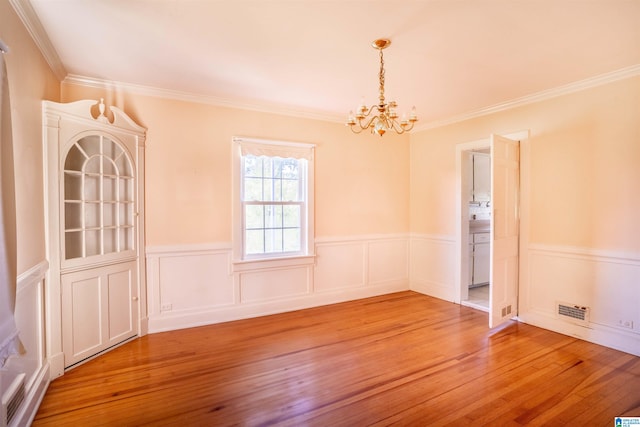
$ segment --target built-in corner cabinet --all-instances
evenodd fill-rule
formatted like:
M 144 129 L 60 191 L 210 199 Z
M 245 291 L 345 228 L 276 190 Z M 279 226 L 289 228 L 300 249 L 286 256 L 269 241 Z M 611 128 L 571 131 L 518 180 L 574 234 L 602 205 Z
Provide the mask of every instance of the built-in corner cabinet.
M 103 101 L 84 100 L 66 104 L 43 101 L 45 182 L 47 219 L 47 250 L 50 266 L 50 275 L 47 285 L 47 316 L 50 358 L 64 358 L 61 364 L 65 369 L 146 331 L 146 312 L 144 256 L 144 153 L 145 129 L 139 126 L 120 109 L 113 107 L 107 112 Z M 53 365 L 52 376 L 61 375 Z

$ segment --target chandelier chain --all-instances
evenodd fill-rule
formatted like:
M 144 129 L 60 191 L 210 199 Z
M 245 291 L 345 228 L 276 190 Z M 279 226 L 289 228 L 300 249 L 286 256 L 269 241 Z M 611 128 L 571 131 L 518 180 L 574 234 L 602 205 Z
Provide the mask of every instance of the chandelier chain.
M 379 94 L 380 106 L 384 105 L 385 103 L 384 90 L 385 76 L 384 63 L 383 54 L 383 50 L 379 49 L 380 62 L 379 81 Z

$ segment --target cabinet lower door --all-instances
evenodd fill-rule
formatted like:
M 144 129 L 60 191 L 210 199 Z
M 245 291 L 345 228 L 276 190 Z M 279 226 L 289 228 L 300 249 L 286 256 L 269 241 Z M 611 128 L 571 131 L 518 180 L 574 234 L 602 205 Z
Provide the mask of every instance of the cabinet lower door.
M 134 261 L 99 267 L 61 275 L 62 295 L 62 334 L 66 368 L 101 352 L 138 334 L 137 325 L 138 311 L 137 278 L 137 265 Z

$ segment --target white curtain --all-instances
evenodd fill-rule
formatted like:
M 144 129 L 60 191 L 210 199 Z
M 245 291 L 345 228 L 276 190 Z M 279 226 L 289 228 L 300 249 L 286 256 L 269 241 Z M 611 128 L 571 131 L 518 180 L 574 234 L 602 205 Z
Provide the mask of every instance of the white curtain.
M 304 159 L 311 161 L 313 157 L 313 151 L 315 144 L 288 142 L 270 141 L 251 138 L 234 137 L 234 141 L 239 144 L 242 156 L 250 155 L 257 156 L 264 156 L 286 158 Z
M 15 196 L 12 135 L 8 83 L 4 54 L 7 50 L 4 44 L 0 41 L 0 190 L 0 368 L 4 365 L 8 357 L 21 352 L 22 348 L 19 338 L 14 316 L 17 274 L 16 255 L 16 225 Z

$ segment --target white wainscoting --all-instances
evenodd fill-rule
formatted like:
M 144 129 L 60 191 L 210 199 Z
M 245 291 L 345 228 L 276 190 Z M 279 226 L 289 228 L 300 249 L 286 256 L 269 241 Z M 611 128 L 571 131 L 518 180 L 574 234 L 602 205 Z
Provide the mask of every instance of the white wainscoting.
M 526 258 L 522 264 L 519 310 L 519 318 L 524 322 L 640 356 L 640 254 L 619 253 L 581 248 L 532 244 L 528 246 Z M 556 315 L 558 301 L 590 308 L 590 322 L 586 325 L 580 325 L 563 319 Z
M 409 238 L 406 234 L 395 235 L 346 237 L 340 238 L 320 238 L 315 241 L 316 256 L 281 261 L 258 263 L 234 263 L 231 244 L 146 247 L 149 312 L 149 333 L 171 330 L 282 312 L 356 299 L 409 289 Z
M 424 235 L 412 234 L 410 242 L 410 286 L 411 290 L 449 301 L 454 301 L 456 297 L 455 280 L 456 265 L 455 246 L 455 238 L 450 236 Z
M 19 426 L 28 425 L 32 422 L 49 383 L 49 365 L 46 360 L 45 349 L 44 291 L 44 283 L 46 274 L 48 270 L 48 261 L 42 261 L 17 277 L 17 285 L 15 318 L 21 341 L 25 349 L 25 354 L 9 358 L 5 367 L 8 372 L 17 374 L 25 372 L 25 399 L 15 416 L 12 425 Z

